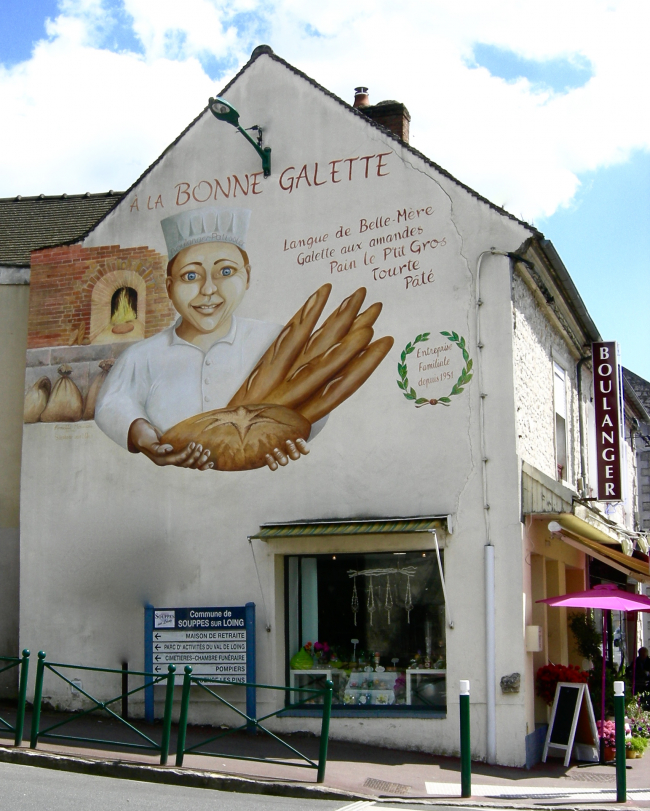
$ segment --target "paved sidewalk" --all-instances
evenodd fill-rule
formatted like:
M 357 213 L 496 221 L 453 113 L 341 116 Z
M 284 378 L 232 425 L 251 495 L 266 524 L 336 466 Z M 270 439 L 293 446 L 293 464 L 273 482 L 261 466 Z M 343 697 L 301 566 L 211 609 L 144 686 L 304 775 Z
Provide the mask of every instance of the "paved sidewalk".
M 0 732 L 0 760 L 142 780 L 299 797 L 341 798 L 341 806 L 359 800 L 391 800 L 391 805 L 416 802 L 425 805 L 494 805 L 499 807 L 556 808 L 611 808 L 616 799 L 615 769 L 610 766 L 573 764 L 567 769 L 555 758 L 530 770 L 490 766 L 473 762 L 473 800 L 460 800 L 460 759 L 367 746 L 330 740 L 325 784 L 316 784 L 316 770 L 298 767 L 299 760 L 267 736 L 236 733 L 219 742 L 222 751 L 238 756 L 277 758 L 281 763 L 265 763 L 199 755 L 186 755 L 183 768 L 175 768 L 173 753 L 167 767 L 160 767 L 155 753 L 116 746 L 67 741 L 40 740 L 37 751 L 28 749 L 30 715 L 25 724 L 25 742 L 20 749 L 14 749 L 7 733 Z M 649 752 L 643 759 L 627 760 L 628 807 L 650 808 L 650 756 Z M 75 719 L 68 734 L 116 740 L 135 740 L 117 720 L 96 715 Z M 318 756 L 318 739 L 307 735 L 295 733 L 285 737 L 292 746 L 315 760 Z M 188 744 L 201 741 L 217 731 L 207 727 L 190 727 L 188 731 Z M 134 725 L 156 740 L 160 740 L 160 725 L 149 726 L 139 721 Z M 42 713 L 42 728 L 62 719 L 66 714 Z M 0 714 L 11 721 L 11 712 L 0 707 Z M 175 727 L 172 733 L 171 753 L 175 751 Z

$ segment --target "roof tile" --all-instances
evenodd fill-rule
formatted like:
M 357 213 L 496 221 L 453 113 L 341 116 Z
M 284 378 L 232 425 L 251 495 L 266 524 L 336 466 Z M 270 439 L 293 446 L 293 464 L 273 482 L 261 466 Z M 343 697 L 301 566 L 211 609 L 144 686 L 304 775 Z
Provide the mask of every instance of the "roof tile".
M 30 251 L 43 247 L 74 241 L 83 235 L 115 206 L 122 196 L 122 192 L 110 192 L 95 194 L 22 197 L 16 197 L 0 199 L 0 265 L 16 267 L 28 267 L 30 262 Z

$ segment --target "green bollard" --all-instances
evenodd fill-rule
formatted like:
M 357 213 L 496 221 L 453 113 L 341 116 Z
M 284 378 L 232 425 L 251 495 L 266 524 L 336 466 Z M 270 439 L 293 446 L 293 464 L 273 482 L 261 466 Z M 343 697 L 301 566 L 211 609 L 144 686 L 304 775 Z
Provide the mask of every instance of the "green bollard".
M 16 719 L 14 745 L 17 747 L 21 745 L 23 736 L 25 712 L 28 674 L 29 660 L 30 652 L 27 648 L 22 651 L 22 659 L 20 667 L 19 692 Z
M 616 769 L 617 803 L 625 803 L 627 799 L 626 793 L 626 760 L 625 737 L 625 681 L 614 681 L 614 688 L 615 730 L 616 744 Z
M 186 733 L 189 707 L 192 666 L 186 665 L 184 669 L 184 679 L 183 683 L 177 741 L 175 766 L 180 767 L 183 765 L 183 761 L 185 749 Z
M 35 685 L 30 743 L 30 748 L 35 749 L 37 746 L 40 723 L 40 718 L 42 698 L 44 671 L 45 665 L 44 661 L 47 654 L 43 651 L 39 651 L 38 656 L 37 668 Z
M 467 680 L 460 680 L 460 740 L 461 762 L 461 798 L 467 798 L 471 797 L 471 751 L 470 728 L 470 682 Z
M 161 744 L 160 765 L 166 765 L 168 758 L 171 733 L 174 683 L 176 667 L 172 664 L 168 664 L 168 673 L 166 681 L 166 688 L 165 703 L 163 721 L 163 728 Z
M 319 758 L 317 776 L 317 783 L 324 783 L 327 760 L 329 732 L 333 691 L 333 682 L 327 679 L 326 684 L 326 692 L 324 696 L 324 701 L 322 721 L 320 741 Z

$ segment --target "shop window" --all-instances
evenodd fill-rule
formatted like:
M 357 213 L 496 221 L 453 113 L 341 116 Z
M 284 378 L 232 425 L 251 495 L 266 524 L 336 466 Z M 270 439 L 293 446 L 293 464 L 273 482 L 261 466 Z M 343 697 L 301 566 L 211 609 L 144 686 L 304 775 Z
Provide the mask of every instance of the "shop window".
M 334 682 L 333 708 L 362 712 L 366 710 L 391 712 L 409 710 L 446 713 L 446 669 L 445 606 L 436 552 L 403 552 L 352 555 L 291 556 L 286 559 L 287 665 L 289 687 L 323 686 L 327 678 Z M 304 699 L 306 694 L 290 693 L 292 703 Z
M 568 480 L 567 459 L 567 398 L 566 371 L 556 363 L 554 363 L 554 399 L 555 421 L 555 442 L 557 473 L 558 481 Z

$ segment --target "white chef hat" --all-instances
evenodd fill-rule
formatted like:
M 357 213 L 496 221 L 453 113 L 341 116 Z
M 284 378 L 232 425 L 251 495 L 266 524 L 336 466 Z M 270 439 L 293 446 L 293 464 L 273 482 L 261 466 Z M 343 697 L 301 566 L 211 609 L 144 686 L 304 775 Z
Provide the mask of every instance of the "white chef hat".
M 214 242 L 226 242 L 234 244 L 243 250 L 251 214 L 250 210 L 239 208 L 204 208 L 181 212 L 161 220 L 161 226 L 167 247 L 168 260 L 170 261 L 184 248 L 201 243 Z

